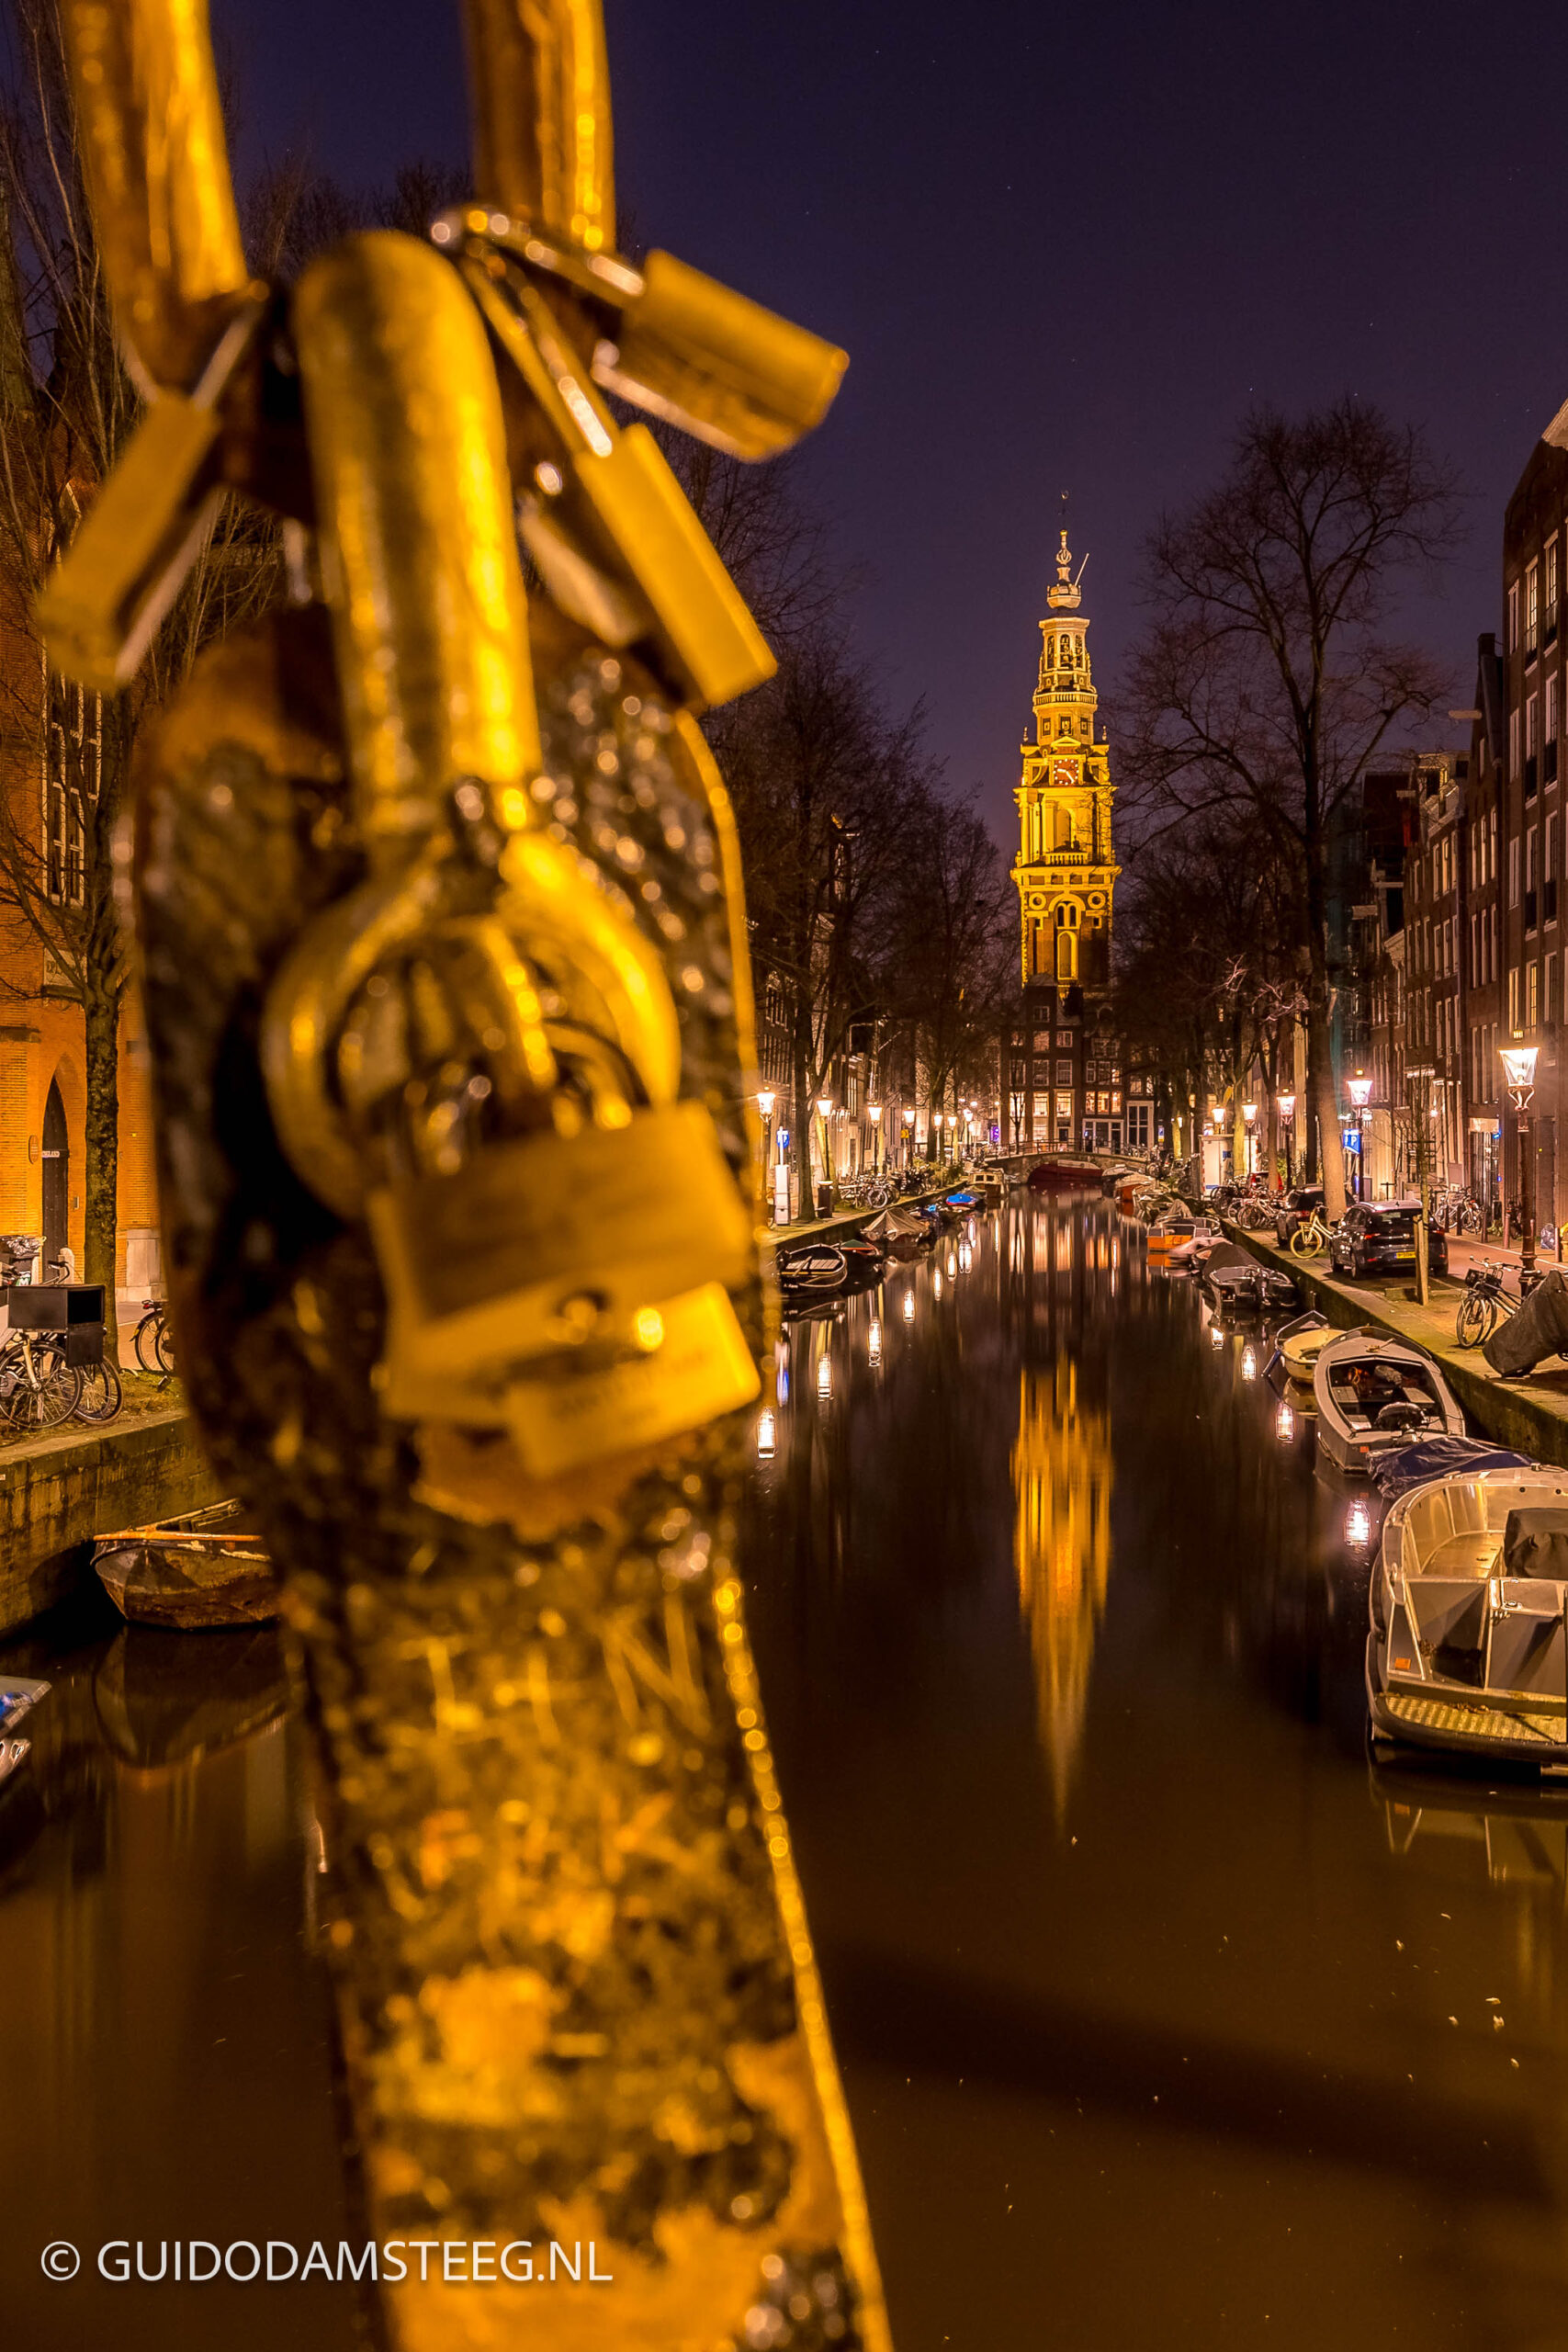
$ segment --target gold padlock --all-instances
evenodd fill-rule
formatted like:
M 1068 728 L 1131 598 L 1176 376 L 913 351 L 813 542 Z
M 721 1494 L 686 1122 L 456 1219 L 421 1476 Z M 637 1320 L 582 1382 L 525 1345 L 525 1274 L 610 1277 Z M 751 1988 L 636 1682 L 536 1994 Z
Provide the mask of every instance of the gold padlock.
M 742 460 L 761 460 L 785 449 L 822 421 L 849 363 L 845 352 L 661 251 L 654 250 L 642 265 L 639 291 L 626 300 L 617 335 L 601 342 L 592 354 L 595 382 Z
M 167 390 L 153 401 L 130 438 L 73 541 L 37 601 L 36 618 L 51 662 L 63 673 L 96 693 L 115 693 L 132 676 L 212 530 L 223 493 L 221 476 L 222 430 L 217 411 L 219 398 L 252 346 L 265 310 L 259 290 L 238 309 L 191 395 Z
M 705 1106 L 690 1102 L 629 1114 L 622 1127 L 492 1141 L 455 1174 L 397 1179 L 369 1196 L 366 1211 L 388 1298 L 388 1323 L 381 1378 L 383 1404 L 394 1417 L 499 1425 L 509 1417 L 503 1395 L 523 1366 L 559 1365 L 576 1356 L 603 1370 L 660 1347 L 662 1304 L 708 1284 L 743 1280 L 752 1247 L 750 1217 Z
M 571 1368 L 511 1382 L 504 1397 L 505 1421 L 529 1474 L 539 1478 L 561 1476 L 600 1459 L 662 1442 L 754 1401 L 761 1390 L 760 1374 L 725 1288 L 716 1281 L 644 1310 L 644 1347 L 602 1370 Z
M 515 366 L 559 452 L 554 489 L 524 497 L 521 526 L 525 542 L 575 616 L 626 644 L 645 636 L 662 671 L 686 701 L 700 708 L 731 699 L 771 678 L 777 666 L 764 639 L 647 426 L 620 430 L 599 400 L 548 306 L 515 264 L 491 254 L 485 263 L 466 255 L 459 266 L 489 327 Z M 600 600 L 589 605 L 572 595 L 566 560 L 573 548 L 635 596 L 617 631 Z

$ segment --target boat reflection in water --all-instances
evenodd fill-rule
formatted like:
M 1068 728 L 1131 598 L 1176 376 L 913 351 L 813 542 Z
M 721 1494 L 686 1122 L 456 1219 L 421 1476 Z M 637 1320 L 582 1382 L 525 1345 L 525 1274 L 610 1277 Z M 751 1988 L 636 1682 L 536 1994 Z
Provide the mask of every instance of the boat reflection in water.
M 5 1670 L 50 1673 L 51 1692 L 28 1721 L 35 1750 L 16 1805 L 0 1804 L 0 2071 L 14 2113 L 56 2122 L 30 2133 L 28 2162 L 9 2165 L 1 2235 L 7 2343 L 44 2348 L 64 2343 L 59 2288 L 39 2274 L 37 2248 L 65 2233 L 84 2247 L 142 2240 L 152 2271 L 172 2239 L 330 2241 L 353 2235 L 338 2133 L 325 1974 L 314 1949 L 314 1911 L 323 1857 L 278 1632 L 269 1625 L 197 1634 L 126 1627 L 97 1590 L 3 1646 Z M 122 2308 L 125 2292 L 96 2278 L 89 2256 L 73 2286 L 70 2341 L 123 2344 L 130 2352 L 221 2340 L 227 2352 L 262 2352 L 276 2336 L 268 2298 L 211 2285 L 217 2312 L 194 2320 L 177 2308 L 178 2290 Z M 291 2352 L 350 2352 L 356 2322 L 353 2293 L 303 2301 L 288 2321 Z

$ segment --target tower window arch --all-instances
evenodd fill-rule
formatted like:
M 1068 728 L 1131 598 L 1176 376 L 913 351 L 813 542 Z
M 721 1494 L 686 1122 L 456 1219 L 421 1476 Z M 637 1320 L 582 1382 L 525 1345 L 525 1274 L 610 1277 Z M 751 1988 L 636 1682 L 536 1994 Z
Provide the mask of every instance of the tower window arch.
M 1058 806 L 1054 811 L 1054 845 L 1058 850 L 1074 848 L 1075 844 L 1075 831 L 1073 816 L 1070 809 Z

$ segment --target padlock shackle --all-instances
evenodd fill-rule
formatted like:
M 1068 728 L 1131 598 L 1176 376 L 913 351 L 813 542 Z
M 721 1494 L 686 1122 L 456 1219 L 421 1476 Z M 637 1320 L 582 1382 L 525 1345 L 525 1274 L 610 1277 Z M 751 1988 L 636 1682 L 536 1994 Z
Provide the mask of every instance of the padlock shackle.
M 193 389 L 250 285 L 231 174 L 204 0 L 65 0 L 62 14 L 67 62 L 96 237 L 127 365 L 144 394 Z
M 308 267 L 295 290 L 293 319 L 315 493 L 323 594 L 332 619 L 357 817 L 372 865 L 400 863 L 446 819 L 446 796 L 457 777 L 478 777 L 502 805 L 514 805 L 541 763 L 526 615 L 499 390 L 484 329 L 457 276 L 423 242 L 385 231 L 350 237 Z
M 526 218 L 591 254 L 615 251 L 615 229 L 612 119 L 601 0 L 464 0 L 477 194 L 482 202 Z

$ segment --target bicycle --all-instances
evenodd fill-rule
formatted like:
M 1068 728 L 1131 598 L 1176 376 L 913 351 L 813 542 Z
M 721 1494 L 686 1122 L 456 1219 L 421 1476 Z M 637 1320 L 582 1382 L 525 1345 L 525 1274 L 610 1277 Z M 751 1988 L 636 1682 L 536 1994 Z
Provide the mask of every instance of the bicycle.
M 144 1372 L 161 1374 L 165 1380 L 172 1376 L 175 1369 L 172 1339 L 167 1327 L 165 1301 L 148 1301 L 134 1337 L 134 1351 L 139 1364 Z
M 0 1420 L 9 1429 L 39 1430 L 59 1426 L 75 1412 L 82 1390 L 82 1372 L 67 1364 L 62 1334 L 23 1329 L 0 1336 Z
M 81 1392 L 74 1411 L 74 1418 L 82 1421 L 100 1425 L 110 1421 L 118 1416 L 123 1406 L 123 1388 L 118 1368 L 104 1358 L 96 1363 L 82 1367 L 80 1372 Z
M 1501 1322 L 1517 1311 L 1518 1302 L 1504 1291 L 1502 1270 L 1495 1265 L 1472 1266 L 1467 1272 L 1464 1288 L 1456 1313 L 1456 1337 L 1461 1347 L 1471 1348 L 1483 1343 Z
M 1292 1232 L 1289 1244 L 1292 1253 L 1301 1258 L 1316 1258 L 1328 1248 L 1332 1238 L 1332 1230 L 1325 1221 L 1319 1210 L 1314 1206 L 1305 1220 Z

